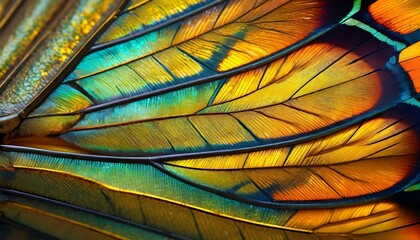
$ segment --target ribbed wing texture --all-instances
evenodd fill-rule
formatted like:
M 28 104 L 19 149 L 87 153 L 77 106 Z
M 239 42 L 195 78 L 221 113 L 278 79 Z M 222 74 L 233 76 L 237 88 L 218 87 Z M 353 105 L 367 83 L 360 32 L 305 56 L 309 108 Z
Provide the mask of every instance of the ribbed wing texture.
M 420 25 L 420 20 L 418 17 L 418 10 L 420 7 L 420 3 L 417 1 L 401 1 L 397 2 L 389 0 L 379 0 L 371 5 L 368 9 L 374 20 L 380 24 L 394 32 L 405 34 L 409 34 L 415 32 L 419 29 Z
M 141 0 L 136 2 L 132 0 L 125 10 L 97 41 L 93 48 L 101 48 L 114 43 L 123 41 L 126 39 L 134 38 L 140 35 L 144 35 L 149 32 L 180 21 L 194 15 L 198 12 L 204 12 L 212 7 L 221 3 L 222 1 L 209 0 L 167 1 L 162 0 L 146 1 Z
M 78 102 L 72 106 L 91 104 L 87 98 L 74 98 L 72 92 L 76 91 L 66 84 L 62 85 L 64 89 L 59 89 L 25 121 L 17 131 L 20 136 L 40 136 L 61 134 L 61 138 L 69 142 L 95 152 L 140 156 L 147 154 L 166 154 L 188 152 L 232 150 L 269 144 L 279 144 L 303 138 L 309 138 L 319 132 L 345 125 L 376 113 L 410 97 L 410 91 L 407 87 L 411 82 L 401 76 L 402 70 L 394 70 L 397 65 L 390 62 L 396 53 L 394 48 L 355 27 L 342 26 L 290 54 L 280 58 L 266 65 L 227 78 L 193 86 L 124 104 L 108 105 L 91 112 L 92 106 L 72 114 L 62 112 L 66 105 L 73 103 L 62 99 L 67 97 Z M 51 122 L 58 127 L 50 128 Z M 69 95 L 60 94 L 66 90 Z M 350 41 L 343 41 L 341 37 Z
M 266 0 L 227 1 L 209 0 L 153 0 L 107 1 L 82 0 L 73 2 L 47 1 L 0 1 L 0 133 L 0 233 L 8 238 L 75 239 L 160 239 L 164 238 L 213 239 L 392 239 L 420 239 L 420 216 L 418 212 L 420 172 L 420 74 L 419 26 L 420 6 L 414 1 L 400 1 Z
M 11 19 L 9 24 L 5 25 L 0 35 L 1 44 L 0 61 L 1 70 L 0 75 L 0 116 L 2 123 L 0 127 L 0 133 L 6 133 L 17 126 L 22 118 L 38 104 L 51 90 L 53 86 L 60 82 L 74 61 L 92 40 L 99 30 L 117 11 L 123 1 L 92 1 L 86 0 L 66 3 L 59 1 L 29 1 L 22 4 Z
M 13 168 L 9 173 L 9 178 L 2 185 L 24 192 L 72 203 L 79 206 L 129 220 L 133 224 L 142 224 L 190 238 L 216 238 L 237 236 L 242 233 L 248 236 L 277 238 L 284 235 L 298 239 L 305 238 L 312 239 L 317 237 L 306 233 L 327 234 L 336 233 L 362 235 L 388 231 L 392 233 L 394 229 L 408 233 L 410 228 L 417 237 L 417 224 L 404 230 L 404 226 L 416 224 L 419 220 L 415 214 L 410 214 L 393 203 L 387 202 L 372 203 L 347 207 L 297 210 L 273 209 L 237 202 L 188 185 L 171 177 L 148 165 L 94 162 L 74 159 L 50 157 L 44 155 L 15 153 L 11 152 L 4 155 L 2 160 L 8 159 Z M 77 210 L 57 212 L 56 206 L 47 208 L 51 203 L 38 204 L 28 195 L 22 200 L 14 194 L 8 194 L 17 204 L 2 206 L 6 209 L 16 208 L 24 212 L 31 211 L 29 206 L 41 210 L 39 214 L 47 214 L 52 211 L 54 218 L 60 218 L 54 215 L 61 214 L 67 215 L 73 214 L 72 219 L 81 219 Z M 8 213 L 8 217 L 20 222 L 28 221 L 25 216 L 13 217 Z M 38 182 L 38 185 L 28 185 L 24 182 Z M 53 190 L 50 188 L 51 184 L 57 187 Z M 67 204 L 62 207 L 75 208 Z
M 409 108 L 402 111 L 393 109 L 375 118 L 342 130 L 328 136 L 300 144 L 260 151 L 231 155 L 164 162 L 164 168 L 179 176 L 184 176 L 190 181 L 214 188 L 224 192 L 237 195 L 242 197 L 265 201 L 300 201 L 334 199 L 342 199 L 364 195 L 387 189 L 411 175 L 415 175 L 419 156 L 419 127 L 418 114 L 415 109 Z M 372 169 L 377 169 L 377 173 L 371 173 Z

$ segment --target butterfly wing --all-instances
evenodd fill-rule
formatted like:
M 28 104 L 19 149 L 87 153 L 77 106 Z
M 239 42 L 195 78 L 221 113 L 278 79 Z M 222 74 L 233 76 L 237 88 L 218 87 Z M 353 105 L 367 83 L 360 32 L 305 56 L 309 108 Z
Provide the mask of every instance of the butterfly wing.
M 23 99 L 14 97 L 29 84 L 17 77 L 9 78 L 2 96 L 4 135 L 1 156 L 1 189 L 5 197 L 1 207 L 5 219 L 16 222 L 13 232 L 31 225 L 36 230 L 62 239 L 66 232 L 78 232 L 74 237 L 111 238 L 160 237 L 214 238 L 231 237 L 254 238 L 330 239 L 333 234 L 342 234 L 343 239 L 382 238 L 396 236 L 418 237 L 418 217 L 391 201 L 381 200 L 413 186 L 419 179 L 419 104 L 415 98 L 418 90 L 418 30 L 400 30 L 399 23 L 384 24 L 395 17 L 373 3 L 302 0 L 290 1 L 155 1 L 131 1 L 119 12 L 120 3 L 104 8 L 100 20 L 77 46 L 70 48 L 67 58 L 44 78 L 45 84 L 28 85 L 35 91 Z M 47 68 L 51 66 L 33 57 L 22 62 L 27 68 L 11 67 L 23 76 L 38 63 Z M 47 35 L 32 56 L 43 56 L 50 43 Z M 68 40 L 77 35 L 76 31 L 68 34 Z M 106 23 L 113 15 L 118 15 L 115 21 Z M 415 22 L 410 14 L 404 21 Z M 42 216 L 46 223 L 34 222 Z

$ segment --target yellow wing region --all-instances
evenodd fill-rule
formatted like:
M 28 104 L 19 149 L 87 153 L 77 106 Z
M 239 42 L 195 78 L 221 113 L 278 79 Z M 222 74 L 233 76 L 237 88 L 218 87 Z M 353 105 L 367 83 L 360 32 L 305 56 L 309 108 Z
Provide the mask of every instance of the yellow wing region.
M 0 239 L 195 239 L 370 240 L 420 239 L 419 185 L 420 153 L 420 2 L 413 0 L 344 1 L 326 0 L 134 0 L 20 1 L 0 0 Z

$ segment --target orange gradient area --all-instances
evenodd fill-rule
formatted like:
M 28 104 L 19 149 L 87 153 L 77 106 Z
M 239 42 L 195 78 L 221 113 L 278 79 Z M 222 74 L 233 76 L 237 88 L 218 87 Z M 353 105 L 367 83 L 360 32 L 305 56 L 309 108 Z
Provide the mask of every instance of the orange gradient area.
M 416 157 L 410 156 L 403 156 L 401 157 L 391 157 L 380 159 L 372 159 L 331 166 L 297 167 L 289 167 L 258 169 L 242 169 L 235 171 L 222 171 L 219 169 L 215 171 L 182 168 L 171 166 L 164 167 L 173 173 L 194 182 L 202 184 L 218 190 L 230 192 L 235 189 L 234 195 L 247 199 L 253 199 L 256 195 L 260 198 L 264 196 L 263 191 L 270 193 L 270 198 L 265 201 L 304 201 L 327 200 L 335 200 L 361 196 L 379 192 L 388 189 L 412 174 L 412 170 L 416 162 Z
M 419 41 L 408 47 L 401 52 L 399 57 L 399 61 L 402 67 L 406 70 L 410 77 L 413 83 L 415 89 L 418 94 L 420 91 L 420 41 Z
M 276 10 L 265 15 L 262 10 L 269 8 L 274 1 L 269 1 L 243 17 L 237 21 L 253 21 L 253 25 L 247 26 L 246 34 L 242 41 L 237 42 L 228 53 L 226 58 L 219 64 L 218 71 L 225 71 L 250 62 L 260 58 L 274 53 L 279 50 L 291 45 L 296 42 L 296 39 L 303 39 L 307 36 L 315 29 L 319 28 L 322 23 L 320 16 L 324 16 L 324 2 L 320 1 L 316 2 L 294 1 L 286 3 L 279 1 L 283 5 Z M 231 25 L 215 33 L 222 35 L 233 35 L 235 30 L 242 27 L 239 25 Z M 274 39 L 282 39 L 277 41 Z
M 297 40 L 301 40 L 308 36 L 313 30 L 318 28 L 323 23 L 321 18 L 325 15 L 324 10 L 325 4 L 321 1 L 317 2 L 299 1 L 269 1 L 251 10 L 246 7 L 236 6 L 240 3 L 232 2 L 226 6 L 241 10 L 239 11 L 231 12 L 227 15 L 225 10 L 221 13 L 216 23 L 216 29 L 198 38 L 194 39 L 180 45 L 179 48 L 199 59 L 213 61 L 210 58 L 219 52 L 227 56 L 218 64 L 217 71 L 223 72 L 249 63 L 276 52 L 294 44 Z M 231 48 L 223 50 L 225 45 Z M 218 25 L 219 26 L 226 25 L 217 29 Z M 296 16 L 296 12 L 301 13 Z M 234 21 L 226 26 L 230 21 Z M 282 39 L 277 41 L 274 39 Z M 267 10 L 275 9 L 271 11 Z
M 353 234 L 357 236 L 371 234 L 379 232 L 383 234 L 383 237 L 388 236 L 382 232 L 400 228 L 407 234 L 411 231 L 416 232 L 415 236 L 420 236 L 419 226 L 414 226 L 414 228 L 404 228 L 407 224 L 414 223 L 420 218 L 408 210 L 402 208 L 397 204 L 390 202 L 379 202 L 375 203 L 333 209 L 305 210 L 300 210 L 287 222 L 286 226 L 301 228 L 306 228 L 313 229 L 313 233 L 337 234 L 345 232 Z M 389 235 L 397 237 L 399 235 Z M 411 239 L 402 237 L 401 239 Z M 388 240 L 393 238 L 384 238 Z M 353 239 L 360 239 L 356 237 Z M 409 236 L 414 236 L 410 234 Z
M 379 0 L 374 3 L 368 8 L 372 16 L 378 23 L 383 25 L 395 32 L 403 34 L 408 34 L 414 32 L 420 28 L 420 1 L 414 0 L 403 0 L 399 1 L 389 0 Z
M 263 195 L 261 189 L 270 193 L 274 201 L 299 201 L 340 199 L 366 195 L 388 189 L 413 174 L 419 154 L 418 146 L 420 142 L 415 130 L 411 129 L 412 125 L 390 118 L 375 118 L 364 123 L 350 127 L 329 136 L 293 146 L 233 155 L 171 161 L 166 162 L 165 168 L 171 172 L 191 181 L 223 191 L 230 191 L 236 189 L 234 194 L 243 197 Z
M 414 131 L 410 130 L 411 125 L 404 124 L 394 119 L 380 118 L 376 118 L 365 123 L 352 126 L 338 132 L 325 137 L 295 145 L 292 147 L 285 147 L 240 154 L 235 154 L 227 156 L 218 156 L 203 158 L 172 161 L 167 163 L 183 167 L 202 169 L 229 169 L 279 167 L 286 166 L 290 167 L 299 166 L 332 165 L 347 162 L 351 162 L 360 159 L 371 159 L 389 156 L 400 156 L 417 154 L 419 150 L 416 147 L 419 141 L 418 137 Z M 219 165 L 226 161 L 225 165 Z M 224 160 L 229 158 L 229 162 Z
M 200 114 L 229 112 L 260 138 L 265 139 L 276 138 L 309 132 L 342 120 L 355 116 L 372 109 L 382 96 L 383 80 L 381 80 L 381 71 L 374 72 L 379 66 L 372 67 L 367 61 L 356 61 L 360 56 L 345 49 L 329 44 L 320 43 L 307 46 L 286 57 L 273 62 L 266 66 L 230 78 L 221 88 L 211 106 L 201 110 Z
M 312 106 L 307 108 L 317 110 L 323 111 L 334 116 L 333 112 L 345 112 L 344 109 L 350 109 L 354 102 L 351 96 L 358 95 L 356 97 L 365 99 L 358 108 L 365 109 L 372 107 L 381 96 L 380 73 L 370 73 L 377 69 L 371 66 L 368 61 L 361 60 L 356 62 L 361 56 L 333 44 L 325 43 L 316 43 L 307 46 L 285 57 L 271 63 L 265 68 L 253 70 L 231 78 L 222 87 L 211 106 L 201 112 L 206 113 L 229 112 L 242 111 L 253 108 L 262 108 L 284 102 L 288 102 L 295 106 L 298 102 L 304 105 L 314 102 L 318 107 Z M 331 99 L 329 109 L 320 109 L 327 98 Z M 354 115 L 361 112 L 354 109 Z M 317 98 L 319 101 L 311 101 Z M 346 87 L 341 87 L 342 83 Z

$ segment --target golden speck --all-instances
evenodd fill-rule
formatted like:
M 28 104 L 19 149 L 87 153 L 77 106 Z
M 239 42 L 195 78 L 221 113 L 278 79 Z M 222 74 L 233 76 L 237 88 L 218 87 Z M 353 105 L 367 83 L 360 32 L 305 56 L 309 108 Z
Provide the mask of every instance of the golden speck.
M 86 27 L 85 26 L 82 30 L 83 35 L 84 34 L 88 34 L 90 30 L 90 28 Z

